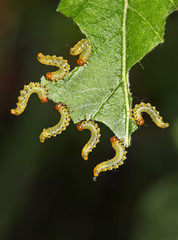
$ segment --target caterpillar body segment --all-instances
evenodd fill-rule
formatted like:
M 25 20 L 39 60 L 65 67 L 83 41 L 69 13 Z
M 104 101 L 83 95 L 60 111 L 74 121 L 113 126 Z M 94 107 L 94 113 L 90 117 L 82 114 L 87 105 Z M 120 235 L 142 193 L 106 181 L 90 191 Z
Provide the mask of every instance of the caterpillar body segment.
M 157 126 L 161 128 L 165 128 L 169 127 L 169 123 L 165 123 L 162 119 L 162 118 L 159 114 L 159 113 L 155 108 L 153 105 L 152 107 L 150 103 L 146 103 L 142 102 L 140 104 L 136 104 L 132 111 L 133 117 L 133 118 L 139 127 L 140 126 L 144 124 L 144 120 L 141 114 L 143 113 L 141 112 L 147 112 L 145 113 L 149 114 L 153 121 Z
M 51 138 L 49 137 L 55 136 L 59 134 L 61 134 L 62 130 L 63 132 L 69 124 L 70 120 L 70 117 L 69 112 L 66 106 L 62 103 L 57 103 L 55 107 L 59 112 L 61 115 L 60 121 L 54 126 L 43 130 L 39 137 L 40 138 L 40 142 L 42 143 L 44 142 L 46 138 Z
M 84 131 L 82 130 L 86 129 L 90 130 L 91 134 L 91 136 L 89 140 L 85 146 L 84 146 L 82 150 L 82 154 L 81 154 L 84 160 L 88 160 L 88 155 L 92 150 L 92 149 L 96 147 L 96 145 L 99 141 L 101 135 L 100 134 L 100 127 L 99 129 L 98 124 L 91 120 L 84 120 L 77 124 L 77 129 L 80 131 Z
M 11 109 L 11 114 L 16 115 L 20 115 L 25 109 L 27 105 L 29 99 L 31 95 L 31 94 L 36 93 L 38 94 L 38 96 L 42 103 L 44 103 L 48 101 L 48 93 L 46 89 L 40 83 L 36 82 L 30 82 L 29 84 L 24 86 L 24 89 L 20 91 L 20 96 L 18 98 L 17 107 L 15 109 Z
M 83 66 L 88 60 L 91 54 L 92 49 L 92 45 L 90 41 L 87 39 L 83 39 L 79 41 L 74 47 L 70 49 L 70 54 L 75 56 L 80 54 L 78 61 L 77 59 L 77 64 L 81 66 Z
M 37 58 L 39 62 L 46 65 L 55 66 L 59 68 L 59 70 L 52 72 L 50 72 L 46 73 L 46 78 L 47 80 L 56 81 L 61 80 L 68 74 L 70 69 L 70 65 L 68 64 L 67 60 L 63 59 L 62 57 L 58 57 L 54 55 L 52 56 L 46 55 L 46 56 L 39 52 Z
M 115 136 L 111 138 L 110 141 L 116 153 L 115 154 L 114 158 L 111 159 L 107 161 L 105 161 L 97 165 L 94 169 L 93 174 L 94 172 L 94 178 L 92 179 L 96 180 L 96 177 L 101 173 L 99 172 L 104 172 L 109 170 L 116 169 L 123 164 L 124 160 L 126 159 L 126 155 L 127 151 L 125 149 L 124 145 L 124 141 L 123 139 L 119 139 Z

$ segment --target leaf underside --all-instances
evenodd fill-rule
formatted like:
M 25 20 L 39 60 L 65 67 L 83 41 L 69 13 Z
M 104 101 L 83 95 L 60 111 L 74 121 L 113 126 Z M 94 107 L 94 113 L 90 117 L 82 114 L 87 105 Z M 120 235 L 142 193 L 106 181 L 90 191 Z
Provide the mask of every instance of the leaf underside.
M 86 118 L 87 120 L 91 119 L 102 122 L 110 128 L 117 137 L 123 137 L 125 140 L 125 145 L 129 147 L 131 134 L 137 127 L 131 116 L 131 109 L 132 101 L 129 89 L 128 73 L 130 68 L 141 59 L 158 44 L 163 41 L 165 22 L 168 15 L 178 7 L 178 0 L 156 0 L 152 1 L 146 0 L 79 0 L 62 0 L 57 9 L 65 15 L 72 18 L 77 24 L 82 32 L 91 42 L 93 47 L 91 56 L 88 63 L 81 67 L 77 67 L 65 78 L 66 82 L 62 81 L 54 82 L 47 82 L 43 76 L 41 83 L 46 86 L 49 92 L 49 98 L 55 102 L 62 102 L 67 105 L 71 113 L 72 120 L 76 123 Z

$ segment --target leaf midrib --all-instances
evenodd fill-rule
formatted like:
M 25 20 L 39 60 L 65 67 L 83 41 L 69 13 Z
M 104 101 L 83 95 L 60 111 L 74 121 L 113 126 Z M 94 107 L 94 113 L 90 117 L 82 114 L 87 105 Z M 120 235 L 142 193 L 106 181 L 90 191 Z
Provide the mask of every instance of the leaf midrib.
M 126 105 L 126 129 L 125 142 L 125 146 L 129 146 L 130 143 L 129 138 L 129 126 L 130 110 L 129 101 L 128 96 L 129 98 L 129 93 L 128 78 L 126 74 L 126 20 L 128 5 L 128 0 L 125 0 L 124 2 L 124 6 L 123 23 L 123 27 L 122 25 L 123 33 L 123 47 L 122 64 L 122 80 L 124 84 L 125 99 Z

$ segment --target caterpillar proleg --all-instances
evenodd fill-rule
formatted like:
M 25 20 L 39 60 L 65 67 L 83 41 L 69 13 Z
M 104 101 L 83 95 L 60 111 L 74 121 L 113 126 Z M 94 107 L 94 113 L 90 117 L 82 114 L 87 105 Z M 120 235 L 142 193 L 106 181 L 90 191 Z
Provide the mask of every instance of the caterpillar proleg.
M 20 91 L 20 96 L 18 97 L 18 101 L 16 105 L 17 105 L 16 109 L 11 109 L 11 114 L 18 115 L 20 115 L 25 109 L 27 105 L 29 99 L 32 93 L 37 93 L 39 98 L 40 98 L 41 102 L 44 103 L 48 101 L 48 93 L 47 91 L 40 83 L 36 82 L 30 82 L 29 85 L 25 85 L 23 90 Z
M 111 138 L 110 141 L 116 153 L 114 158 L 111 159 L 107 161 L 105 161 L 99 164 L 95 167 L 93 173 L 94 171 L 94 176 L 93 180 L 97 180 L 96 179 L 100 173 L 100 172 L 104 172 L 109 170 L 116 169 L 121 165 L 122 165 L 124 160 L 126 159 L 126 155 L 127 151 L 125 151 L 124 142 L 124 140 L 123 139 L 119 139 L 115 136 Z
M 92 49 L 92 45 L 90 41 L 87 39 L 83 39 L 79 41 L 74 47 L 70 49 L 70 54 L 75 56 L 80 54 L 78 61 L 77 59 L 77 64 L 81 66 L 83 66 L 88 60 L 91 54 Z
M 98 124 L 91 120 L 88 121 L 86 120 L 83 121 L 77 124 L 77 128 L 80 132 L 81 131 L 85 129 L 86 129 L 90 130 L 91 134 L 91 136 L 89 140 L 82 150 L 82 154 L 81 154 L 84 160 L 88 160 L 88 155 L 96 145 L 99 141 L 100 135 L 100 127 L 99 129 Z
M 67 60 L 63 59 L 62 57 L 58 57 L 54 55 L 52 56 L 46 55 L 46 56 L 41 53 L 38 53 L 37 60 L 43 64 L 48 65 L 55 66 L 59 68 L 59 70 L 52 72 L 50 72 L 46 73 L 46 78 L 47 80 L 56 81 L 61 80 L 68 74 L 70 69 L 70 65 L 68 64 Z
M 39 137 L 40 138 L 40 142 L 42 143 L 44 142 L 46 138 L 51 138 L 49 137 L 55 136 L 59 134 L 61 134 L 62 130 L 63 132 L 69 124 L 70 120 L 70 117 L 69 112 L 66 106 L 62 103 L 57 103 L 55 107 L 59 112 L 61 115 L 60 121 L 54 126 L 43 130 Z
M 133 118 L 136 122 L 138 126 L 140 126 L 144 124 L 144 120 L 141 114 L 143 112 L 147 112 L 145 113 L 149 114 L 153 121 L 157 126 L 161 128 L 165 128 L 169 127 L 169 123 L 167 123 L 163 122 L 162 118 L 159 114 L 159 112 L 155 109 L 156 108 L 150 105 L 152 104 L 148 103 L 141 102 L 140 104 L 136 104 L 132 111 L 133 117 Z

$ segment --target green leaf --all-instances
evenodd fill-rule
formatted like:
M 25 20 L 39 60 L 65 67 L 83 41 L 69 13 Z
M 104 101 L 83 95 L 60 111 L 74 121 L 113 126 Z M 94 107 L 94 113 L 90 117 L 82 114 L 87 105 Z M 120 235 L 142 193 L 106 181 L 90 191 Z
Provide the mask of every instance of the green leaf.
M 76 123 L 85 118 L 90 119 L 92 115 L 94 120 L 102 122 L 108 126 L 114 133 L 118 137 L 123 137 L 125 140 L 125 145 L 129 147 L 131 134 L 137 127 L 132 118 L 131 113 L 131 108 L 132 100 L 130 94 L 129 87 L 128 74 L 131 67 L 140 60 L 152 49 L 161 42 L 163 42 L 164 29 L 167 16 L 178 7 L 178 0 L 107 0 L 62 0 L 57 10 L 70 17 L 76 22 L 81 30 L 91 42 L 93 47 L 92 54 L 88 63 L 82 67 L 77 67 L 65 78 L 66 82 L 50 83 L 43 79 L 42 84 L 46 85 L 49 91 L 49 98 L 55 102 L 64 102 L 69 108 L 72 120 Z

